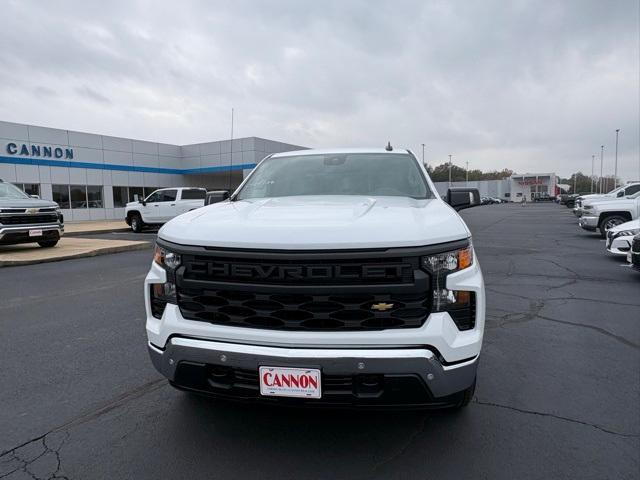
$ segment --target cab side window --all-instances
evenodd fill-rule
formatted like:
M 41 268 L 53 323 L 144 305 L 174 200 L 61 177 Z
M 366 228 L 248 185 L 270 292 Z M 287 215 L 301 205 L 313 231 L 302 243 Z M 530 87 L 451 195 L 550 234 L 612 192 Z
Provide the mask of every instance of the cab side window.
M 640 191 L 640 184 L 636 184 L 638 185 L 633 185 L 626 188 L 625 191 L 625 195 L 627 196 L 632 195 Z
M 197 189 L 184 189 L 186 190 L 182 190 L 181 200 L 185 200 L 204 199 L 206 196 L 206 192 L 205 190 Z
M 160 202 L 168 202 L 175 201 L 177 197 L 177 190 L 164 190 L 158 193 L 161 193 L 161 197 Z

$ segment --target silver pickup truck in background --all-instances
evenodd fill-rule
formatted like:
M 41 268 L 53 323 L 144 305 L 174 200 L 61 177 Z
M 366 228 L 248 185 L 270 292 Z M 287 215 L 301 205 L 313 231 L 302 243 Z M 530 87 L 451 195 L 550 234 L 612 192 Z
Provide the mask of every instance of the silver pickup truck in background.
M 55 246 L 64 232 L 63 216 L 57 203 L 40 199 L 36 196 L 30 196 L 14 185 L 0 180 L 0 245 L 5 245 L 25 243 L 36 243 L 45 248 Z

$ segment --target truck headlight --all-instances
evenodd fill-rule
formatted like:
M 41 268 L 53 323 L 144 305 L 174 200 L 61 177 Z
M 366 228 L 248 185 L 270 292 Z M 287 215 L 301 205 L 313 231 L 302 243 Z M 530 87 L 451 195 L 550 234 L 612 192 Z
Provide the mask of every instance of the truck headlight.
M 450 290 L 446 288 L 446 277 L 450 274 L 470 267 L 473 263 L 473 250 L 471 245 L 461 249 L 422 257 L 421 262 L 422 268 L 429 272 L 432 278 L 433 302 L 432 311 L 448 311 L 459 330 L 467 330 L 475 327 L 475 293 L 461 290 Z
M 150 285 L 150 300 L 151 312 L 153 316 L 158 319 L 161 319 L 167 303 L 177 304 L 175 284 L 168 282 L 161 284 L 154 284 Z
M 181 258 L 180 254 L 170 251 L 157 245 L 156 244 L 154 252 L 154 261 L 158 264 L 171 270 L 174 270 L 181 265 Z
M 424 268 L 435 276 L 445 276 L 451 273 L 467 268 L 473 264 L 473 253 L 472 246 L 470 245 L 462 249 L 426 256 L 421 259 L 422 266 Z
M 154 251 L 154 262 L 168 270 L 167 277 L 169 281 L 161 284 L 152 284 L 150 288 L 151 312 L 154 317 L 160 319 L 166 307 L 167 303 L 177 304 L 176 286 L 173 282 L 175 276 L 173 271 L 181 265 L 181 256 L 177 253 L 156 245 Z

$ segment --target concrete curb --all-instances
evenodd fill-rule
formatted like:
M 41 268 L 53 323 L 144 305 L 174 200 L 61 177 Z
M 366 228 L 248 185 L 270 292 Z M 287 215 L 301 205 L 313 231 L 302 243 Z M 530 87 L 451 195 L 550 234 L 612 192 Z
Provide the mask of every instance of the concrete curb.
M 91 257 L 129 251 L 136 251 L 140 250 L 151 249 L 153 245 L 148 242 L 139 242 L 139 243 L 124 245 L 96 248 L 88 251 L 59 255 L 61 256 L 42 258 L 14 260 L 0 260 L 0 267 L 13 266 L 20 266 L 61 261 L 70 259 Z
M 101 230 L 97 230 L 75 231 L 69 232 L 65 230 L 64 236 L 71 237 L 82 236 L 96 234 L 102 234 L 116 232 L 129 232 L 132 230 L 128 227 L 124 228 L 114 228 Z

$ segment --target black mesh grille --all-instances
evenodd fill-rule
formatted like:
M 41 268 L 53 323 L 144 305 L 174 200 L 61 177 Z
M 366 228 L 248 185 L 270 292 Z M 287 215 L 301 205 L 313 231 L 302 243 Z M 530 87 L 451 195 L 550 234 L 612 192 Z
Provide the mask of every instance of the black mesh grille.
M 57 223 L 58 219 L 57 214 L 53 213 L 46 213 L 48 214 L 16 215 L 0 216 L 0 223 L 4 225 L 12 225 L 35 224 Z
M 390 328 L 414 328 L 422 325 L 430 312 L 430 291 L 425 291 L 418 294 L 380 293 L 366 293 L 331 295 L 277 293 L 257 293 L 246 290 L 190 289 L 178 288 L 178 305 L 184 318 L 224 325 L 285 330 L 308 330 L 321 331 L 344 330 L 376 330 Z

